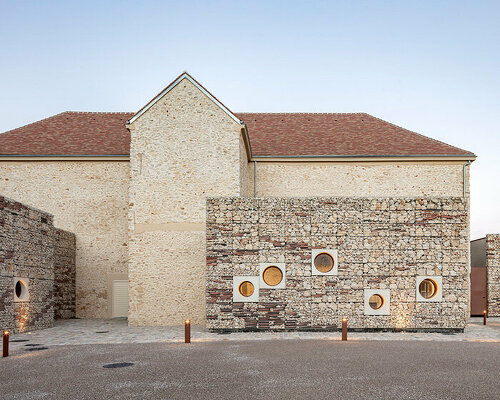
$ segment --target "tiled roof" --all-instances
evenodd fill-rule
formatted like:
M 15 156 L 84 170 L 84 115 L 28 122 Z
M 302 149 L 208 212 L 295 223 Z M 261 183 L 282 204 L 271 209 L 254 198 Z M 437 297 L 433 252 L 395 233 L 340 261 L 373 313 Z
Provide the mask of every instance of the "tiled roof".
M 253 156 L 407 156 L 411 155 L 436 156 L 440 155 L 455 156 L 474 156 L 471 152 L 457 148 L 399 127 L 364 113 L 343 114 L 285 113 L 235 113 L 247 125 Z M 64 112 L 40 121 L 0 134 L 0 155 L 128 155 L 130 146 L 130 134 L 125 124 L 135 113 Z
M 365 113 L 237 113 L 236 115 L 246 123 L 248 130 L 253 156 L 405 156 L 472 155 L 472 153 L 402 128 Z
M 128 155 L 130 147 L 130 134 L 125 125 L 126 121 L 135 113 L 68 112 L 64 112 L 25 126 L 0 134 L 0 155 Z

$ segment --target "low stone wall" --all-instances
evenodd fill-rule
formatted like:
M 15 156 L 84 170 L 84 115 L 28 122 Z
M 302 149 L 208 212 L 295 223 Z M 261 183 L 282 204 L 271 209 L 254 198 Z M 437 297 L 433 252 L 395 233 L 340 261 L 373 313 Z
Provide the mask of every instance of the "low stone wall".
M 207 203 L 207 270 L 206 315 L 208 327 L 213 330 L 232 330 L 339 329 L 342 317 L 348 317 L 350 328 L 360 329 L 431 330 L 462 330 L 466 323 L 469 297 L 468 202 L 462 198 L 208 198 Z M 259 289 L 257 302 L 233 302 L 233 276 L 260 277 L 259 263 L 284 263 L 286 284 L 284 289 Z M 335 249 L 338 253 L 338 271 L 336 275 L 324 276 L 312 275 L 312 254 L 315 249 Z M 365 315 L 366 289 L 388 290 L 390 301 L 390 312 L 386 315 Z M 432 276 L 441 281 L 439 301 L 417 301 L 417 280 L 419 276 Z
M 488 234 L 486 237 L 486 252 L 487 274 L 487 279 L 488 285 L 487 289 L 488 293 L 488 316 L 500 316 L 500 234 Z
M 75 284 L 75 277 L 76 273 L 75 268 L 76 244 L 75 236 L 73 233 L 55 228 L 54 267 L 55 276 L 54 287 L 55 319 L 66 319 L 75 317 L 76 307 Z
M 52 215 L 7 198 L 0 196 L 0 329 L 10 329 L 14 333 L 52 327 L 58 305 L 64 303 L 64 315 L 74 315 L 74 235 L 54 228 Z M 55 287 L 54 280 L 60 274 L 68 274 L 73 281 L 72 289 L 67 287 L 65 291 L 73 291 L 72 304 L 66 299 L 72 295 L 65 295 L 62 300 L 56 303 Z M 16 296 L 16 285 L 19 280 L 18 291 Z M 72 307 L 72 314 L 66 311 Z

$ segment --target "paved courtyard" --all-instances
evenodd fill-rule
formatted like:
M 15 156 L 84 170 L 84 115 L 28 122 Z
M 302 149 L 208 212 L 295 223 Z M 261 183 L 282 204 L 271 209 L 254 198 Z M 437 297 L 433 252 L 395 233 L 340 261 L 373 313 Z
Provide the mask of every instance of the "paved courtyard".
M 84 344 L 111 344 L 165 342 L 184 342 L 184 327 L 140 327 L 128 326 L 126 320 L 95 320 L 74 319 L 57 321 L 54 327 L 29 333 L 12 335 L 11 352 L 25 351 L 28 344 L 40 344 L 47 346 Z M 349 332 L 349 339 L 362 341 L 367 340 L 381 340 L 402 341 L 414 340 L 437 341 L 479 341 L 500 343 L 500 318 L 489 318 L 487 326 L 482 326 L 482 318 L 471 318 L 464 333 L 447 334 L 437 333 L 367 332 Z M 257 332 L 222 334 L 212 333 L 203 327 L 192 326 L 192 342 L 222 341 L 263 340 L 286 339 L 309 339 L 340 340 L 340 332 Z
M 32 399 L 295 399 L 494 399 L 498 399 L 500 384 L 498 374 L 500 347 L 499 343 L 455 341 L 384 341 L 354 340 L 346 342 L 328 340 L 289 340 L 234 341 L 200 341 L 188 344 L 170 342 L 159 343 L 50 346 L 46 351 L 16 351 L 12 357 L 0 359 L 1 400 Z M 103 368 L 104 364 L 125 362 L 133 364 L 122 368 Z

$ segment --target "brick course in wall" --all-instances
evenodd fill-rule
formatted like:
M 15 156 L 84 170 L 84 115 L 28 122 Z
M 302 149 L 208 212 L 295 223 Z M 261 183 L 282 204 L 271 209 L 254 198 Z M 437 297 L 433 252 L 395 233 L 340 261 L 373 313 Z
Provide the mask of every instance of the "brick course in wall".
M 208 327 L 213 330 L 278 330 L 339 329 L 342 317 L 349 317 L 349 327 L 357 329 L 434 330 L 461 330 L 465 327 L 469 300 L 468 203 L 462 198 L 208 198 L 207 203 L 207 255 L 206 317 Z M 233 302 L 232 276 L 259 276 L 259 263 L 285 263 L 286 289 L 260 289 L 259 303 Z M 312 276 L 312 249 L 338 249 L 338 276 Z M 364 289 L 390 289 L 390 315 L 364 315 Z M 416 302 L 416 276 L 440 276 L 442 280 L 442 302 Z
M 45 328 L 52 326 L 57 305 L 54 289 L 54 281 L 56 277 L 55 265 L 61 266 L 65 262 L 64 273 L 74 270 L 74 244 L 73 247 L 73 258 L 62 262 L 62 251 L 55 250 L 59 245 L 68 249 L 74 241 L 74 235 L 68 232 L 60 233 L 53 225 L 53 219 L 52 215 L 7 198 L 0 196 L 0 327 L 15 332 L 21 332 Z M 15 283 L 15 278 L 21 278 L 27 284 L 28 296 L 24 301 L 15 301 L 14 289 Z M 70 241 L 64 244 L 60 241 L 62 236 Z M 74 314 L 74 294 L 73 296 L 73 316 Z
M 488 294 L 488 316 L 500 316 L 500 234 L 488 234 L 486 237 L 486 252 L 487 274 L 487 280 L 488 284 L 487 288 Z

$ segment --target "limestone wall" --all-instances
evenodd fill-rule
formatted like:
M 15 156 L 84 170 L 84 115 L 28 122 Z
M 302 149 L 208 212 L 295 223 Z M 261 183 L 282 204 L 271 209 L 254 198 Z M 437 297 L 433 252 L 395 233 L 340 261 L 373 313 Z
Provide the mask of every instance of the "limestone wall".
M 133 325 L 170 325 L 182 324 L 184 319 L 189 318 L 195 324 L 204 324 L 205 262 L 205 202 L 207 196 L 239 196 L 241 192 L 240 169 L 240 143 L 241 127 L 194 85 L 188 79 L 184 79 L 167 93 L 129 127 L 131 134 L 131 163 L 129 233 L 129 323 Z
M 129 166 L 127 161 L 71 161 L 0 161 L 0 193 L 26 204 L 46 211 L 54 215 L 54 223 L 58 227 L 76 234 L 76 315 L 82 318 L 107 318 L 111 316 L 111 310 L 108 304 L 108 297 L 112 296 L 108 291 L 108 277 L 112 274 L 127 274 L 127 222 Z
M 450 196 L 463 197 L 463 163 L 434 163 L 430 162 L 414 163 L 403 162 L 395 163 L 336 163 L 312 162 L 308 163 L 296 162 L 257 162 L 257 196 L 262 197 L 328 196 L 406 197 L 433 196 L 437 197 Z M 467 166 L 466 181 L 466 191 L 468 192 L 468 168 Z
M 214 329 L 338 329 L 342 317 L 348 317 L 350 328 L 429 329 L 464 329 L 466 322 L 469 298 L 468 203 L 464 198 L 452 197 L 440 198 L 307 198 L 246 199 L 245 198 L 212 198 L 207 200 L 207 276 L 206 315 L 208 327 Z M 257 303 L 245 302 L 233 302 L 233 276 L 259 276 L 259 263 L 285 263 L 285 289 L 260 289 Z M 338 274 L 329 276 L 312 276 L 312 252 L 316 249 L 334 249 L 338 251 Z M 365 289 L 381 289 L 390 291 L 390 315 L 365 315 Z M 443 280 L 439 286 L 441 298 L 437 297 L 432 301 L 417 301 L 417 280 L 419 276 L 432 276 L 436 281 Z
M 486 237 L 487 277 L 488 287 L 487 286 L 488 294 L 488 316 L 500 316 L 500 234 L 488 234 Z

